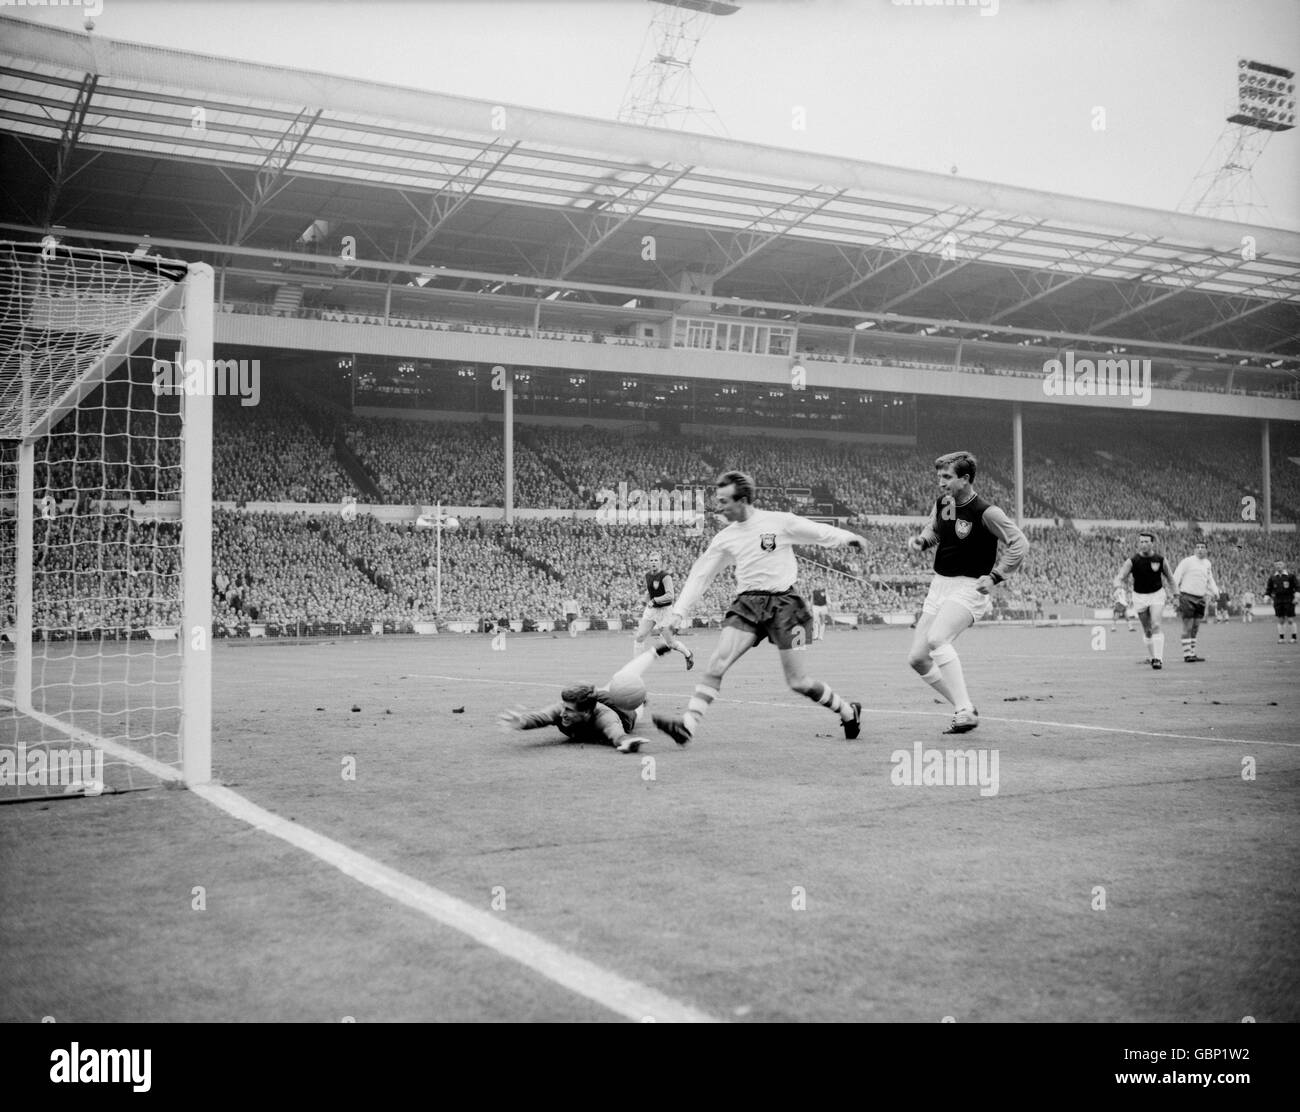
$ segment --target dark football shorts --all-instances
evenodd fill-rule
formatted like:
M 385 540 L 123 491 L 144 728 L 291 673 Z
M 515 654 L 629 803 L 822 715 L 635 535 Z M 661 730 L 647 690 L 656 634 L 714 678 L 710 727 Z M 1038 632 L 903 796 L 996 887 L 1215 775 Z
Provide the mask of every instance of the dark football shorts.
M 1273 603 L 1275 616 L 1279 618 L 1295 618 L 1295 601 L 1294 596 L 1288 599 L 1275 598 Z
M 804 600 L 792 591 L 782 592 L 753 591 L 740 594 L 732 603 L 725 616 L 723 625 L 754 632 L 757 636 L 756 644 L 769 639 L 778 649 L 787 650 L 800 647 L 812 639 L 812 616 Z
M 1206 608 L 1206 599 L 1202 596 L 1196 596 L 1186 593 L 1181 593 L 1179 599 L 1179 617 L 1186 620 L 1191 619 L 1199 620 L 1205 618 Z

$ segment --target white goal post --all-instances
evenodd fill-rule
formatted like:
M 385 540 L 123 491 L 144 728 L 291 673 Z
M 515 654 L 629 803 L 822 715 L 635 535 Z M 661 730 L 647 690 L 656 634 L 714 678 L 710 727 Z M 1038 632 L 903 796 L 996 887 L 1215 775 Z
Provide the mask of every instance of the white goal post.
M 40 245 L 0 241 L 0 802 L 68 794 L 88 794 L 156 785 L 160 779 L 202 784 L 211 779 L 211 561 L 212 397 L 203 372 L 188 380 L 158 374 L 160 368 L 213 366 L 213 275 L 211 267 L 116 251 L 63 247 L 49 237 Z

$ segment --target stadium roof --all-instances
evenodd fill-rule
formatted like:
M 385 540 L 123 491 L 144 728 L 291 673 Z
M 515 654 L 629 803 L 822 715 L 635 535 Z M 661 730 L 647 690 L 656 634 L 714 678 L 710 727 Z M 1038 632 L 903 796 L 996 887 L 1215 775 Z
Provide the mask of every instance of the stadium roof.
M 1300 234 L 673 131 L 667 131 L 99 38 L 0 16 L 0 136 L 6 168 L 3 190 L 12 230 L 66 227 L 71 237 L 111 232 L 248 249 L 301 250 L 304 237 L 354 235 L 362 259 L 517 278 L 520 292 L 537 279 L 666 293 L 703 288 L 714 302 L 734 298 L 807 307 L 802 320 L 900 317 L 896 330 L 971 336 L 980 326 L 1031 329 L 1253 353 L 1261 359 L 1300 357 Z M 655 237 L 655 260 L 642 258 L 646 235 Z

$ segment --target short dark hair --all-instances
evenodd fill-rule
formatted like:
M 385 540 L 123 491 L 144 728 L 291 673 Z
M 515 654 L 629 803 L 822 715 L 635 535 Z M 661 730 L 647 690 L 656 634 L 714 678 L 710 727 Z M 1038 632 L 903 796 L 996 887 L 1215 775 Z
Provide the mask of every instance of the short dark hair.
M 977 462 L 976 458 L 972 453 L 965 451 L 954 451 L 940 456 L 933 462 L 936 470 L 950 466 L 956 476 L 973 481 L 976 473 Z
M 573 704 L 578 711 L 585 712 L 594 709 L 596 700 L 594 687 L 586 682 L 567 687 L 561 691 L 561 699 L 566 703 Z
M 733 485 L 735 489 L 735 501 L 746 501 L 752 504 L 756 494 L 754 479 L 748 474 L 734 470 L 722 473 L 718 478 L 715 484 L 716 489 L 728 485 Z
M 1154 541 L 1155 537 L 1154 533 L 1150 531 L 1145 530 L 1139 532 L 1137 535 L 1139 540 L 1144 537 L 1147 537 Z

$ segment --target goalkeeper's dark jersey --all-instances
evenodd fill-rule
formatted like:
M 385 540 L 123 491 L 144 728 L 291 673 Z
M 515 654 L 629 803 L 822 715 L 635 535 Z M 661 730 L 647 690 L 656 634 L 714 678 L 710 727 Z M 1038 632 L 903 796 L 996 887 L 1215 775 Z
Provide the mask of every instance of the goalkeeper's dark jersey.
M 1162 589 L 1163 583 L 1162 569 L 1166 566 L 1163 554 L 1155 553 L 1146 556 L 1135 552 L 1129 559 L 1131 564 L 1134 592 L 1141 594 L 1153 594 Z
M 562 701 L 542 711 L 522 714 L 521 729 L 535 729 L 553 725 L 571 740 L 596 743 L 606 742 L 616 744 L 632 729 L 635 723 L 635 711 L 630 711 L 609 699 L 609 690 L 602 688 L 595 691 L 597 705 L 591 719 L 568 726 L 562 720 L 564 705 Z

